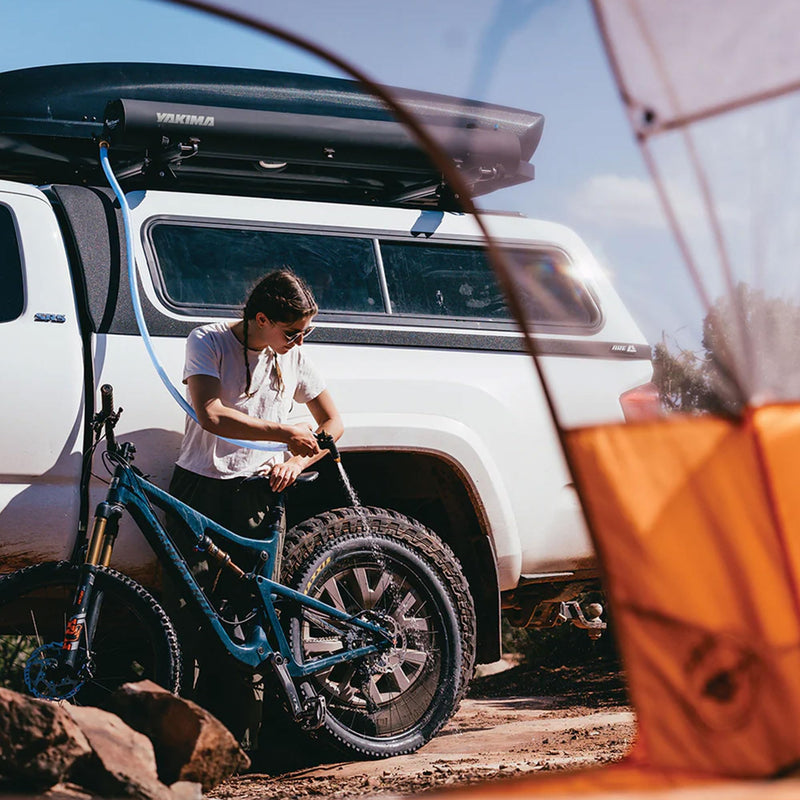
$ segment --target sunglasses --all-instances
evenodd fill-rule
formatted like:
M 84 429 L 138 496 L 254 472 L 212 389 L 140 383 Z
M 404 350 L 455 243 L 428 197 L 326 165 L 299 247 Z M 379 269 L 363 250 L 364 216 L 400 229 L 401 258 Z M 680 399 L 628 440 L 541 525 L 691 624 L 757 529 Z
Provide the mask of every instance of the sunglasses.
M 306 337 L 312 333 L 315 326 L 309 326 L 303 330 L 291 333 L 286 331 L 282 331 L 288 345 L 297 341 L 301 337 Z

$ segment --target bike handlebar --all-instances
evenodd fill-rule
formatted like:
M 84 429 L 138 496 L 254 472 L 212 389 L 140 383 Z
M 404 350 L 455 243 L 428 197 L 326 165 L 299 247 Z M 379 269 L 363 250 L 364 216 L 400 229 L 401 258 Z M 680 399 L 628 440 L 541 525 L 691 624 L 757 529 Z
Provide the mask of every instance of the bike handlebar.
M 106 438 L 109 449 L 114 450 L 116 446 L 116 442 L 114 432 L 114 426 L 118 416 L 114 411 L 113 388 L 110 384 L 105 384 L 100 387 L 101 401 L 101 411 L 105 429 Z
M 100 389 L 102 405 L 102 411 L 105 417 L 113 413 L 113 387 L 109 384 L 103 384 Z

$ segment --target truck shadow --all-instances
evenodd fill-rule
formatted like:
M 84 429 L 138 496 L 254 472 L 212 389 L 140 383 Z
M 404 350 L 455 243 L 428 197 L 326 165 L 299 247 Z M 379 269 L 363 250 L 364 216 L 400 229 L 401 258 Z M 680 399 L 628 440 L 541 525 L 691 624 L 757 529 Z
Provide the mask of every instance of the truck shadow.
M 524 698 L 524 708 L 533 709 L 599 708 L 629 705 L 629 700 L 624 672 L 618 657 L 613 652 L 597 658 L 588 658 L 567 664 L 521 664 L 504 672 L 473 680 L 467 697 L 475 699 L 491 699 L 499 709 L 507 700 L 516 708 L 520 708 L 520 702 Z
M 14 482 L 20 489 L 4 505 L 0 514 L 0 525 L 4 535 L 0 544 L 0 572 L 6 573 L 38 562 L 69 559 L 73 551 L 79 527 L 81 504 L 79 487 L 82 455 L 74 450 L 74 442 L 79 439 L 79 422 L 76 423 L 66 443 L 49 469 L 38 475 L 5 476 L 12 495 Z M 132 442 L 137 450 L 135 464 L 154 484 L 167 488 L 182 434 L 162 429 L 139 429 L 122 434 L 120 440 Z M 151 588 L 159 587 L 161 571 L 151 549 L 131 519 L 123 517 L 112 566 Z M 89 521 L 97 503 L 103 499 L 110 479 L 101 455 L 105 446 L 101 443 L 95 452 L 87 505 Z

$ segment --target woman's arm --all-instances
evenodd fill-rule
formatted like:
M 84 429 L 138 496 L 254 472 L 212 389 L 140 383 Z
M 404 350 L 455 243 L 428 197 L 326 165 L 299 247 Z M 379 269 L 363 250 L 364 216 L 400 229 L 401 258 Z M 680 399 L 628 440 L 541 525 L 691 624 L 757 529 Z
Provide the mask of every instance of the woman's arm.
M 310 425 L 291 425 L 272 422 L 249 416 L 224 404 L 221 399 L 221 385 L 218 378 L 207 375 L 191 375 L 186 380 L 198 422 L 204 430 L 227 438 L 260 441 L 273 441 L 285 443 L 292 454 L 298 456 L 314 456 L 320 454 L 320 450 Z
M 326 432 L 336 440 L 340 438 L 344 430 L 341 418 L 330 393 L 325 389 L 319 396 L 308 402 L 307 406 L 318 425 L 317 432 Z M 270 472 L 270 484 L 273 491 L 282 491 L 290 485 L 302 471 L 310 466 L 327 454 L 328 450 L 323 449 L 316 454 L 310 456 L 296 455 L 284 462 L 273 466 Z
M 329 390 L 324 390 L 321 394 L 306 404 L 318 425 L 317 432 L 324 432 L 332 436 L 336 441 L 340 438 L 344 430 L 341 418 Z

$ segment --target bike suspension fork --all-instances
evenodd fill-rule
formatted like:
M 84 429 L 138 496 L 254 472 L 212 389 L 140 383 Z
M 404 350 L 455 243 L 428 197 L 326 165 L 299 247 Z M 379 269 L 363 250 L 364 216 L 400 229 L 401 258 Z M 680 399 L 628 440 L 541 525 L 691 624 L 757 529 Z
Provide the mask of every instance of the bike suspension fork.
M 120 507 L 104 502 L 97 507 L 87 555 L 81 569 L 70 615 L 66 625 L 62 648 L 70 665 L 75 667 L 82 639 L 88 652 L 90 648 L 102 604 L 102 596 L 94 587 L 95 575 L 98 566 L 109 566 L 118 530 L 118 524 L 122 511 Z
M 122 513 L 121 507 L 103 501 L 98 506 L 95 514 L 93 527 L 86 558 L 84 563 L 96 566 L 109 567 L 114 544 L 117 536 L 119 519 Z

